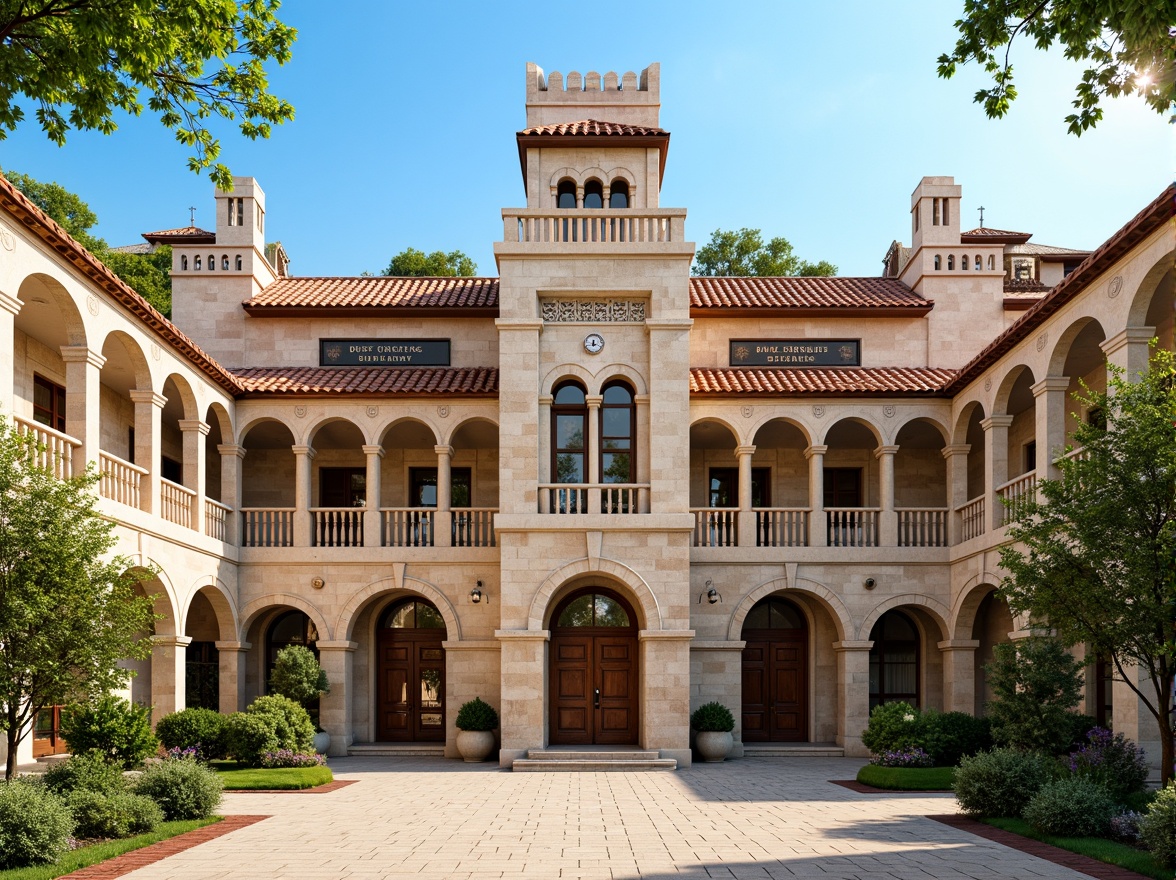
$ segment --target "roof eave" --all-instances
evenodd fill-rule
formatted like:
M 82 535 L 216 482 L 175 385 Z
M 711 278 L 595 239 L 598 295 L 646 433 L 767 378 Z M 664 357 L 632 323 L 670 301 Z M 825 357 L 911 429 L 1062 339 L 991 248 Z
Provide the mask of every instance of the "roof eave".
M 690 306 L 689 317 L 756 318 L 772 317 L 837 318 L 869 317 L 874 318 L 908 318 L 925 316 L 934 308 L 934 300 L 928 300 L 922 303 L 905 306 L 822 306 L 727 306 L 723 305 L 705 306 Z
M 459 306 L 418 307 L 414 306 L 350 306 L 346 305 L 332 306 L 323 305 L 315 306 L 286 305 L 276 306 L 252 305 L 247 301 L 242 304 L 243 309 L 250 317 L 271 318 L 364 317 L 402 318 L 407 317 L 450 318 L 470 319 L 475 318 L 496 318 L 500 315 L 498 306 L 463 307 Z

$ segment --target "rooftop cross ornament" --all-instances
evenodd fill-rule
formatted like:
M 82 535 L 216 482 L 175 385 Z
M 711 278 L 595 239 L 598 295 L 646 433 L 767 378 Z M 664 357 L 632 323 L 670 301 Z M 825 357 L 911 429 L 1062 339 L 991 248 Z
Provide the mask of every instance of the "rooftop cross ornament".
M 982 205 L 978 208 L 980 216 L 980 227 L 983 228 L 984 226 L 984 217 L 983 213 L 985 209 Z
M 189 209 L 190 213 L 190 226 L 194 226 L 194 218 L 196 207 L 190 205 Z

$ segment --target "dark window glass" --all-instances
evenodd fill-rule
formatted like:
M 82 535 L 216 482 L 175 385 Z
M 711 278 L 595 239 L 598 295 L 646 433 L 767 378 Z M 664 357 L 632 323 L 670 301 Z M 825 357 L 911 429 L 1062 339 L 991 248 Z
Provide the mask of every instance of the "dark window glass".
M 238 255 L 235 260 L 235 267 L 237 271 L 241 271 L 243 267 L 242 256 Z
M 603 208 L 603 188 L 601 183 L 596 180 L 591 180 L 585 186 L 584 199 L 583 208 L 596 209 Z
M 1025 444 L 1025 472 L 1030 472 L 1036 470 L 1036 441 Z
M 824 486 L 824 507 L 829 508 L 854 508 L 862 506 L 861 468 L 825 468 L 823 472 Z
M 870 637 L 873 642 L 869 657 L 870 708 L 887 703 L 906 702 L 914 706 L 919 706 L 918 676 L 919 672 L 919 655 L 918 632 L 910 618 L 898 611 L 890 611 L 883 615 L 872 628 Z
M 576 384 L 568 383 L 556 389 L 552 409 L 552 467 L 553 483 L 582 483 L 586 479 L 585 456 L 585 441 L 587 425 L 587 411 L 584 388 Z
M 188 708 L 202 708 L 219 711 L 219 652 L 214 642 L 198 642 L 194 641 L 187 646 L 185 671 L 186 685 L 186 703 Z
M 587 594 L 578 597 L 566 605 L 559 614 L 557 627 L 630 627 L 629 615 L 622 604 L 609 596 L 598 594 Z
M 183 467 L 181 462 L 175 460 L 165 456 L 161 460 L 161 469 L 160 473 L 162 478 L 176 484 L 182 484 L 183 475 Z
M 607 386 L 604 391 L 600 423 L 601 481 L 605 483 L 631 483 L 635 481 L 635 471 L 633 454 L 635 429 L 635 409 L 631 390 L 625 385 L 617 383 Z
M 627 209 L 629 206 L 629 187 L 627 182 L 618 178 L 612 182 L 610 190 L 609 207 L 616 209 Z
M 709 506 L 713 508 L 739 507 L 738 488 L 738 468 L 710 468 Z M 752 468 L 752 508 L 770 507 L 770 468 Z
M 576 208 L 576 188 L 574 182 L 570 180 L 564 180 L 559 182 L 557 189 L 557 207 L 563 209 L 571 208 L 572 209 Z
M 743 625 L 743 630 L 756 629 L 766 629 L 789 630 L 804 629 L 806 625 L 803 615 L 793 604 L 777 596 L 771 596 L 757 603 L 748 614 Z
M 34 375 L 33 402 L 33 419 L 37 422 L 58 431 L 65 432 L 65 388 L 38 375 Z
M 395 603 L 386 610 L 381 617 L 378 628 L 405 629 L 439 629 L 444 630 L 446 626 L 443 618 L 432 604 L 420 599 L 407 599 Z
M 575 384 L 566 384 L 558 389 L 554 396 L 554 403 L 558 405 L 571 405 L 575 404 L 584 405 L 586 401 L 586 396 L 584 390 L 579 386 Z
M 410 504 L 415 507 L 437 507 L 437 468 L 432 468 L 410 468 Z M 472 489 L 472 472 L 470 468 L 451 468 L 451 507 L 471 507 Z
M 329 508 L 362 507 L 366 505 L 366 468 L 332 468 L 324 467 L 319 469 L 320 487 L 319 506 Z

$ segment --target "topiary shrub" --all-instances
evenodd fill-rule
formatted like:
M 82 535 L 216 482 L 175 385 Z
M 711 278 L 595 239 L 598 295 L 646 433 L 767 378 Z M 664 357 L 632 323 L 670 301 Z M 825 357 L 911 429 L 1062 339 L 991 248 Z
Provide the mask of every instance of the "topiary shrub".
M 711 701 L 700 706 L 691 714 L 690 725 L 697 732 L 731 732 L 734 727 L 734 718 L 730 710 L 722 704 L 716 701 Z
M 463 704 L 458 711 L 455 724 L 459 730 L 468 731 L 491 731 L 497 728 L 499 724 L 498 714 L 493 707 L 479 698 L 476 698 Z
M 20 779 L 0 783 L 0 870 L 54 862 L 69 848 L 69 841 L 74 829 L 74 821 L 68 808 L 58 797 L 42 785 Z
M 153 830 L 165 820 L 163 810 L 150 798 L 142 795 L 124 792 L 107 795 L 78 788 L 65 799 L 75 821 L 74 835 L 79 838 L 120 838 Z
M 1109 832 L 1111 820 L 1117 810 L 1105 786 L 1086 778 L 1069 776 L 1048 782 L 1030 799 L 1021 816 L 1039 833 L 1060 836 L 1102 837 Z
M 1166 787 L 1158 792 L 1148 808 L 1139 825 L 1141 839 L 1156 861 L 1164 867 L 1176 867 L 1176 782 L 1170 782 Z
M 922 714 L 919 709 L 903 701 L 876 706 L 871 712 L 867 726 L 862 735 L 863 744 L 875 755 L 924 747 L 924 728 Z
M 164 716 L 156 725 L 156 734 L 162 744 L 169 749 L 196 749 L 197 760 L 216 760 L 224 758 L 227 753 L 227 737 L 226 716 L 210 709 L 190 708 Z
M 223 784 L 220 778 L 214 771 L 192 759 L 168 759 L 147 768 L 135 784 L 134 789 L 136 794 L 147 796 L 161 807 L 168 821 L 199 819 L 209 817 L 222 801 Z
M 244 712 L 238 712 L 228 716 L 226 723 L 226 741 L 228 753 L 240 763 L 252 767 L 260 766 L 263 754 L 279 751 L 279 747 L 274 725 L 269 718 Z
M 258 697 L 247 709 L 248 714 L 271 720 L 277 743 L 276 749 L 289 749 L 296 752 L 305 753 L 313 753 L 314 726 L 305 708 L 286 697 L 279 695 Z
M 75 791 L 88 791 L 106 795 L 121 793 L 126 790 L 126 782 L 121 767 L 108 761 L 98 754 L 91 752 L 71 756 L 66 761 L 50 766 L 43 778 L 45 786 L 54 793 L 63 797 Z
M 992 747 L 991 726 L 987 718 L 978 718 L 963 712 L 940 712 L 929 710 L 923 713 L 921 720 L 921 745 L 932 757 L 935 766 L 952 767 L 957 766 L 963 757 L 973 755 Z
M 1097 727 L 1088 732 L 1086 744 L 1070 754 L 1066 764 L 1073 775 L 1091 780 L 1102 785 L 1117 804 L 1125 804 L 1133 796 L 1145 790 L 1149 770 L 1143 750 L 1122 734 L 1114 734 L 1108 729 Z
M 82 704 L 66 707 L 62 712 L 61 733 L 73 753 L 98 752 L 110 761 L 128 769 L 139 766 L 157 752 L 159 743 L 150 726 L 151 709 L 109 695 L 91 704 Z
M 970 815 L 985 817 L 1019 817 L 1028 802 L 1052 776 L 1051 760 L 1035 754 L 1008 749 L 997 749 L 962 759 L 955 773 L 953 787 L 961 809 Z

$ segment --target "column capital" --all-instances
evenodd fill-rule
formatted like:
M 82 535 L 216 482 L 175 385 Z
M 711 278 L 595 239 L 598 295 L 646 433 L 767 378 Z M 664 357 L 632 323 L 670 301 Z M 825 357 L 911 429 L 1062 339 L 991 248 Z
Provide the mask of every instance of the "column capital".
M 1064 392 L 1068 390 L 1070 381 L 1069 377 L 1065 376 L 1047 376 L 1031 386 L 1031 390 L 1035 398 L 1050 392 Z
M 158 408 L 162 409 L 167 402 L 167 398 L 149 389 L 135 389 L 128 392 L 129 398 L 136 404 L 142 403 L 152 405 Z
M 20 312 L 23 305 L 22 301 L 16 297 L 0 291 L 0 310 L 7 311 L 15 316 Z
M 651 395 L 647 394 L 635 394 L 633 399 L 637 406 L 648 405 L 651 399 Z
M 742 445 L 735 448 L 735 453 L 736 457 L 749 456 L 753 455 L 757 447 L 754 445 Z
M 884 456 L 892 456 L 896 454 L 900 447 L 896 445 L 883 445 L 876 448 L 874 452 L 874 457 L 880 460 Z
M 848 640 L 836 641 L 832 643 L 832 647 L 835 652 L 868 652 L 874 644 L 873 640 Z
M 223 456 L 235 456 L 241 460 L 246 456 L 247 450 L 243 445 L 237 444 L 218 444 L 217 448 L 219 453 Z
M 993 415 L 980 421 L 980 424 L 983 430 L 989 431 L 995 428 L 1007 428 L 1012 424 L 1014 417 L 1011 415 L 999 414 L 1001 415 Z
M 214 644 L 220 652 L 239 652 L 248 651 L 252 646 L 250 642 L 228 641 L 215 641 Z
M 365 443 L 361 448 L 365 455 L 375 455 L 381 458 L 385 455 L 385 450 L 383 446 L 378 444 L 370 445 Z
M 434 452 L 439 456 L 447 456 L 452 457 L 454 451 L 452 446 L 446 445 L 436 445 L 434 448 Z
M 599 408 L 603 402 L 603 395 L 587 395 L 585 399 L 588 408 Z
M 829 447 L 826 445 L 811 445 L 804 450 L 805 459 L 809 459 L 817 455 L 823 455 L 828 452 Z
M 296 444 L 291 447 L 293 453 L 297 456 L 306 456 L 312 460 L 317 455 L 317 451 L 312 446 L 304 444 Z
M 87 346 L 60 346 L 61 357 L 66 363 L 79 362 L 87 363 L 101 369 L 107 359 L 98 352 L 94 351 Z
M 941 451 L 942 456 L 947 460 L 954 456 L 959 455 L 965 456 L 971 451 L 971 444 L 953 444 L 945 445 Z
M 206 436 L 210 433 L 210 425 L 199 419 L 180 419 L 177 423 L 182 432 L 194 431 Z
M 942 651 L 974 651 L 980 647 L 980 640 L 970 639 L 950 639 L 937 642 L 937 647 Z
M 1126 345 L 1133 344 L 1147 344 L 1155 335 L 1155 327 L 1128 327 L 1103 341 L 1099 346 L 1108 357 Z
M 553 395 L 547 394 L 543 394 L 538 396 L 538 403 L 543 407 L 550 407 L 554 401 Z

